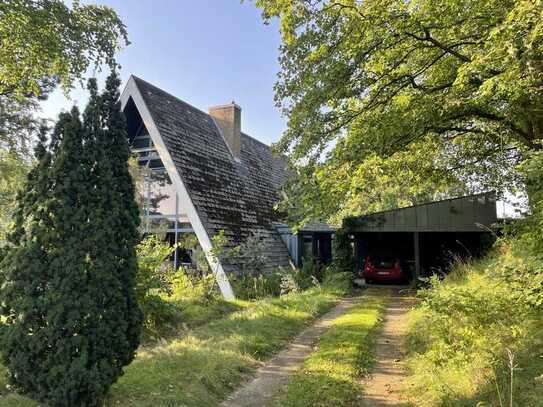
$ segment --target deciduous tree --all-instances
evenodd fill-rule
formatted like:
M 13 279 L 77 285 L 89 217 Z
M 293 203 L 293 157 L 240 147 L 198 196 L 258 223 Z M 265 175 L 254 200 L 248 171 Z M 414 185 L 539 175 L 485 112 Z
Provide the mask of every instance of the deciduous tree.
M 73 1 L 71 6 L 60 0 L 1 0 L 0 5 L 0 37 L 2 44 L 0 48 L 0 95 L 15 95 L 25 97 L 36 97 L 47 93 L 54 85 L 59 84 L 68 91 L 78 79 L 83 77 L 89 67 L 105 63 L 111 66 L 115 64 L 115 54 L 121 43 L 128 43 L 126 28 L 113 9 L 102 5 L 83 5 L 78 1 Z
M 543 53 L 543 3 L 539 0 L 503 0 L 498 1 L 470 0 L 364 0 L 325 0 L 315 1 L 293 0 L 254 0 L 266 20 L 280 17 L 282 38 L 279 79 L 276 88 L 277 101 L 289 119 L 288 129 L 278 146 L 281 151 L 290 153 L 295 166 L 305 168 L 309 173 L 298 188 L 309 191 L 312 185 L 327 194 L 352 184 L 359 170 L 376 158 L 396 161 L 411 148 L 423 149 L 426 141 L 436 148 L 423 157 L 423 169 L 434 168 L 451 173 L 454 189 L 459 179 L 468 190 L 496 188 L 513 188 L 519 184 L 515 166 L 531 151 L 541 149 L 543 137 L 542 57 Z M 346 177 L 319 182 L 319 172 L 326 171 L 328 165 L 350 172 Z M 349 194 L 336 195 L 341 209 L 349 205 Z M 323 215 L 330 216 L 332 210 L 323 210 Z M 365 177 L 356 183 L 363 188 Z M 399 174 L 399 186 L 403 179 Z

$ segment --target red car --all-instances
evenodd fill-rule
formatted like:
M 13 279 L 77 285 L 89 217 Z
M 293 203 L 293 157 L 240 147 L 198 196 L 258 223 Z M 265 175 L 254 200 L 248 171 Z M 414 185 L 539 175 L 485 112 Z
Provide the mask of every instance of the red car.
M 403 282 L 407 280 L 405 272 L 399 259 L 388 256 L 368 256 L 365 260 L 362 276 L 365 279 L 366 283 L 381 282 L 387 282 L 394 281 Z

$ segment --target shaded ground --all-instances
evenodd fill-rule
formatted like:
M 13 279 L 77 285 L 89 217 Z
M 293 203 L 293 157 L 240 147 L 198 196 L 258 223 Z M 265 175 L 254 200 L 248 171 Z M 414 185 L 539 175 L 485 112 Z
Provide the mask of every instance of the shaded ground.
M 359 297 L 345 298 L 334 308 L 301 333 L 289 346 L 258 370 L 255 378 L 232 394 L 228 399 L 220 405 L 224 407 L 237 407 L 264 406 L 273 401 L 276 395 L 288 382 L 291 375 L 298 369 L 313 350 L 313 346 L 317 340 L 330 326 L 332 322 L 358 301 Z
M 404 364 L 403 340 L 407 329 L 407 314 L 414 304 L 414 298 L 407 295 L 407 290 L 400 290 L 391 299 L 386 310 L 381 332 L 377 339 L 374 352 L 375 362 L 369 377 L 361 382 L 364 388 L 363 407 L 395 406 L 396 407 L 409 405 L 407 400 L 400 395 L 407 375 Z

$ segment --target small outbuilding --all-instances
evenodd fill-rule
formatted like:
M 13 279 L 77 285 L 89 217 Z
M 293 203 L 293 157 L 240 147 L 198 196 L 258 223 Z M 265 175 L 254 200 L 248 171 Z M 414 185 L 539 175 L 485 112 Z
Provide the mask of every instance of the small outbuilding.
M 411 276 L 426 276 L 446 269 L 453 259 L 477 256 L 490 246 L 494 238 L 491 228 L 497 221 L 496 196 L 494 192 L 484 193 L 380 212 L 362 216 L 344 218 L 343 227 L 353 240 L 357 271 L 361 271 L 367 256 L 380 255 L 395 256 L 409 266 Z

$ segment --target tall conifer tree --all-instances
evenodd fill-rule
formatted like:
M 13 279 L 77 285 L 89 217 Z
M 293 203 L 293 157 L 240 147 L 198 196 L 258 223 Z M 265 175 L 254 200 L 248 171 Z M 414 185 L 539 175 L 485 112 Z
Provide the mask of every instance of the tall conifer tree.
M 97 406 L 122 372 L 123 367 L 132 361 L 139 342 L 142 317 L 135 298 L 136 259 L 134 246 L 137 242 L 138 215 L 133 186 L 127 167 L 128 151 L 126 126 L 118 101 L 118 78 L 112 74 L 105 92 L 99 96 L 95 80 L 89 82 L 90 99 L 81 123 L 79 112 L 76 108 L 60 117 L 50 145 L 51 155 L 41 146 L 39 164 L 30 175 L 25 193 L 21 196 L 16 226 L 12 235 L 13 248 L 1 264 L 5 274 L 1 295 L 6 323 L 0 335 L 0 342 L 3 359 L 9 371 L 11 382 L 21 392 L 39 401 L 56 406 Z
M 136 349 L 139 344 L 139 340 L 143 318 L 138 306 L 134 288 L 137 271 L 137 260 L 135 247 L 139 242 L 140 236 L 138 230 L 140 223 L 139 209 L 135 199 L 135 187 L 127 165 L 130 156 L 126 120 L 124 114 L 121 110 L 119 89 L 120 79 L 114 71 L 107 79 L 105 91 L 102 96 L 102 115 L 106 131 L 104 135 L 104 143 L 107 149 L 106 153 L 107 161 L 111 166 L 111 184 L 108 189 L 111 196 L 111 207 L 116 209 L 107 211 L 110 217 L 112 229 L 115 233 L 110 248 L 116 255 L 118 272 L 121 276 L 123 289 L 127 290 L 124 294 L 127 301 L 128 311 L 126 315 L 129 345 L 128 349 Z M 132 358 L 132 351 L 128 354 Z

